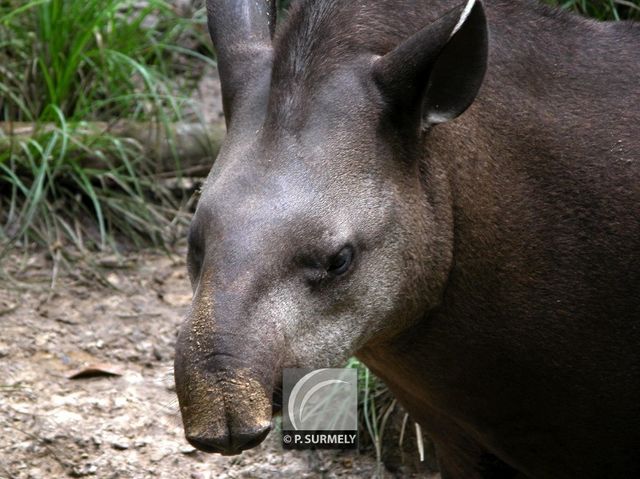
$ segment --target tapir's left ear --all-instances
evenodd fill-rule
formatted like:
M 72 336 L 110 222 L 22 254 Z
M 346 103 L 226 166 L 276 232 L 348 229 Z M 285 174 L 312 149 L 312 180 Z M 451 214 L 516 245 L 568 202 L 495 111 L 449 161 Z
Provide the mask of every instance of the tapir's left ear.
M 465 6 L 456 8 L 416 33 L 374 63 L 373 72 L 375 80 L 392 107 L 404 112 L 413 110 L 420 104 L 420 120 L 423 127 L 451 120 L 463 113 L 473 102 L 482 83 L 487 66 L 488 46 L 487 22 L 481 0 L 469 0 Z

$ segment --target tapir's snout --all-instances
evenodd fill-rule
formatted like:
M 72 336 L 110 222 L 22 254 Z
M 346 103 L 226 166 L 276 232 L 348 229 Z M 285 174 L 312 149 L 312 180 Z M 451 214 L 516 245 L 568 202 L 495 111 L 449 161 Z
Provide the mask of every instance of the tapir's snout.
M 196 448 L 205 452 L 233 455 L 256 446 L 264 440 L 271 428 L 271 394 L 257 381 L 245 376 L 246 370 L 232 372 L 228 371 L 213 372 L 191 371 L 186 378 L 184 374 L 176 375 L 177 390 L 186 439 Z
M 185 342 L 185 335 L 181 334 L 176 354 L 175 365 L 176 387 L 186 438 L 190 444 L 201 451 L 226 455 L 233 455 L 256 446 L 264 440 L 271 429 L 273 388 L 270 377 L 266 378 L 261 373 L 261 368 L 251 368 L 240 365 L 237 358 L 225 355 L 206 354 L 201 356 L 195 354 L 199 341 L 191 337 Z

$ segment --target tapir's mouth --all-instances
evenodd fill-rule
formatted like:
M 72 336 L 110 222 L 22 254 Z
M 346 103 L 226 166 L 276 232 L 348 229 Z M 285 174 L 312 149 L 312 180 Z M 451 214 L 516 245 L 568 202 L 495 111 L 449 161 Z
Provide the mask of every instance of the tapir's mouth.
M 228 443 L 221 443 L 215 444 L 209 441 L 205 442 L 197 438 L 187 436 L 187 440 L 192 446 L 201 451 L 207 453 L 217 453 L 226 456 L 238 455 L 245 450 L 253 448 L 260 444 L 266 437 L 270 431 L 270 427 L 253 436 L 243 434 L 241 438 L 233 438 L 232 442 L 239 444 L 239 446 L 233 446 Z
M 219 453 L 223 454 L 218 448 L 210 446 L 207 444 L 199 441 L 192 438 L 186 437 L 187 441 L 195 448 L 203 452 L 208 453 Z

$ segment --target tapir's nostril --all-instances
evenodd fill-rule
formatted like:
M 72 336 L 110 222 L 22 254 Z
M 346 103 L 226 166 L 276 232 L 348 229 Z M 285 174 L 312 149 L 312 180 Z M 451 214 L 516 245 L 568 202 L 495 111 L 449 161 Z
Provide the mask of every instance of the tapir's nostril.
M 252 448 L 256 446 L 263 441 L 272 427 L 268 425 L 253 429 L 235 433 L 230 437 L 226 435 L 223 436 L 209 437 L 204 436 L 200 437 L 188 436 L 186 437 L 189 443 L 196 448 L 204 452 L 211 453 L 219 453 L 225 455 L 231 455 L 238 454 L 244 450 Z

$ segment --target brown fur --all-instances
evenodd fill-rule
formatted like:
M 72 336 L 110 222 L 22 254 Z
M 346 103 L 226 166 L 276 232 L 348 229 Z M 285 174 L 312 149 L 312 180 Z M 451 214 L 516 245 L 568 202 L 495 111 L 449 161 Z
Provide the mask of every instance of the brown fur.
M 209 389 L 228 399 L 238 372 L 263 395 L 274 389 L 282 366 L 333 366 L 354 352 L 377 373 L 434 439 L 444 478 L 504 477 L 555 478 L 640 477 L 640 134 L 640 48 L 640 26 L 632 23 L 597 23 L 527 1 L 486 0 L 489 31 L 489 60 L 483 84 L 472 106 L 457 119 L 425 130 L 408 104 L 399 115 L 389 113 L 388 101 L 371 77 L 371 63 L 459 4 L 451 1 L 328 1 L 300 2 L 274 38 L 273 70 L 254 69 L 242 103 L 236 96 L 227 140 L 204 189 L 190 236 L 190 267 L 195 290 L 194 311 L 210 308 L 209 319 L 192 314 L 183 329 L 177 346 L 176 375 L 185 424 L 204 422 L 207 399 L 189 396 L 204 368 L 219 379 Z M 226 422 L 199 438 L 230 454 L 253 445 L 250 420 L 236 418 L 231 407 L 217 404 Z M 354 270 L 343 278 L 313 282 L 328 257 L 346 243 L 355 245 Z

